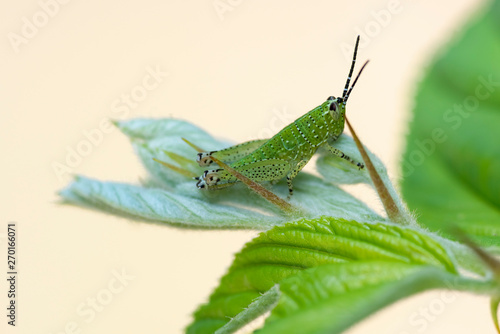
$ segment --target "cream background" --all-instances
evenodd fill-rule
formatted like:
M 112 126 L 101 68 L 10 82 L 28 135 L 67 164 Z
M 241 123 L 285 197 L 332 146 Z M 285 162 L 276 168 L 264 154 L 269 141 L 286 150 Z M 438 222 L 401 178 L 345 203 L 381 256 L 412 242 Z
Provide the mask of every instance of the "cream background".
M 7 37 L 9 32 L 20 33 L 23 16 L 30 18 L 41 9 L 35 0 L 0 3 L 1 58 L 0 69 L 1 99 L 2 193 L 1 254 L 5 254 L 5 232 L 7 221 L 19 222 L 19 326 L 11 333 L 71 333 L 64 328 L 73 321 L 83 333 L 178 333 L 187 325 L 196 306 L 205 300 L 232 260 L 232 254 L 256 234 L 248 231 L 187 231 L 156 225 L 141 224 L 83 209 L 58 205 L 56 191 L 66 185 L 70 178 L 59 180 L 51 167 L 54 162 L 64 163 L 67 145 L 73 149 L 86 137 L 81 133 L 97 128 L 102 119 L 117 118 L 110 108 L 114 101 L 141 83 L 148 67 L 159 66 L 171 75 L 126 117 L 177 117 L 196 123 L 217 135 L 237 142 L 254 137 L 274 124 L 272 109 L 283 110 L 297 117 L 323 101 L 328 96 L 341 94 L 350 62 L 340 50 L 340 43 L 353 43 L 358 30 L 375 22 L 370 12 L 388 8 L 389 1 L 381 0 L 360 3 L 344 1 L 232 1 L 234 8 L 220 19 L 211 1 L 73 1 L 61 6 L 59 12 L 15 53 Z M 371 61 L 351 97 L 348 108 L 349 117 L 363 141 L 387 163 L 391 175 L 395 176 L 413 90 L 424 66 L 437 49 L 484 1 L 463 0 L 431 1 L 400 0 L 401 12 L 359 51 L 360 63 L 367 59 Z M 430 292 L 396 304 L 352 329 L 348 333 L 494 333 L 487 299 L 460 293 L 424 330 L 409 323 L 412 313 L 435 304 L 441 292 Z M 72 172 L 102 179 L 135 182 L 144 172 L 125 137 L 116 130 L 104 135 L 103 140 Z M 113 276 L 112 271 L 123 269 L 135 278 L 89 323 L 75 312 L 78 306 L 107 287 Z M 355 189 L 365 199 L 379 208 L 375 195 Z M 0 300 L 4 306 L 6 286 L 3 279 L 0 285 Z

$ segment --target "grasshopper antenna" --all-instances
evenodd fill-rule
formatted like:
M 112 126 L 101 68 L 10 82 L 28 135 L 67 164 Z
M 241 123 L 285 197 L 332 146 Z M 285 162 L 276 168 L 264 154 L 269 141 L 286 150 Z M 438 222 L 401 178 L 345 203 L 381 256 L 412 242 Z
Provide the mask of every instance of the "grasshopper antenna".
M 360 39 L 360 35 L 358 35 L 357 38 L 354 50 L 354 53 L 351 67 L 349 73 L 343 93 L 342 97 L 342 101 L 343 99 L 345 102 L 347 95 L 348 97 L 348 90 L 350 82 L 353 72 L 355 65 L 357 53 L 358 48 Z
M 362 67 L 358 73 L 352 85 L 349 89 L 347 93 L 343 99 L 343 104 L 345 105 L 347 101 L 349 96 L 355 85 L 362 72 L 365 67 L 369 62 L 369 60 L 367 60 Z

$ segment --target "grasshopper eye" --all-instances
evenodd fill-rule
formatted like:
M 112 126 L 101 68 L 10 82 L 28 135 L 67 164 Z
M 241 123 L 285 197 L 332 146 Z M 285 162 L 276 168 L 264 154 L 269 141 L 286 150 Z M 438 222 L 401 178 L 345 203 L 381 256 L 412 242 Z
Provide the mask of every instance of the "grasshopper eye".
M 331 111 L 336 111 L 337 109 L 337 105 L 334 101 L 334 103 L 331 103 L 329 109 Z

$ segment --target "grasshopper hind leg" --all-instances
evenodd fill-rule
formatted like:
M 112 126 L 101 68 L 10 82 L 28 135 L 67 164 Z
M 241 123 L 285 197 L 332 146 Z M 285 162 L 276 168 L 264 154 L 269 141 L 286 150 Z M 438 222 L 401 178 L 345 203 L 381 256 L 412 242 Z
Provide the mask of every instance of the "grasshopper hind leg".
M 252 140 L 217 151 L 202 152 L 197 154 L 196 160 L 200 167 L 205 167 L 214 164 L 214 162 L 211 157 L 212 155 L 216 158 L 228 164 L 236 161 L 241 159 L 254 151 L 267 141 L 267 139 L 263 139 L 261 140 Z
M 290 171 L 290 165 L 288 161 L 277 159 L 269 159 L 238 165 L 232 167 L 240 173 L 256 182 L 276 181 L 286 176 Z M 223 169 L 214 169 L 212 170 L 206 170 L 198 179 L 197 187 L 201 189 L 209 189 L 207 190 L 219 189 L 240 182 L 237 178 Z

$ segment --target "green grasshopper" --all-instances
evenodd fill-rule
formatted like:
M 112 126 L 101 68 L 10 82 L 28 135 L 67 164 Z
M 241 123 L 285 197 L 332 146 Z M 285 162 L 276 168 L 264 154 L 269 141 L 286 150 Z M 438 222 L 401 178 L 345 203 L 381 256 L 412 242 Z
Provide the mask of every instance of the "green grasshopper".
M 320 147 L 325 147 L 333 154 L 348 161 L 360 169 L 364 168 L 363 164 L 355 161 L 339 150 L 331 146 L 328 142 L 335 142 L 344 130 L 345 121 L 346 103 L 352 90 L 368 61 L 363 65 L 352 85 L 349 87 L 355 64 L 360 37 L 358 36 L 356 41 L 352 63 L 342 97 L 331 96 L 324 102 L 287 126 L 270 139 L 248 141 L 222 150 L 198 153 L 197 162 L 201 167 L 213 164 L 212 156 L 230 166 L 242 174 L 256 182 L 270 181 L 274 182 L 286 177 L 290 195 L 293 194 L 293 180 Z M 238 182 L 237 178 L 223 169 L 219 168 L 205 171 L 200 177 L 196 177 L 198 189 L 214 190 L 233 185 Z

